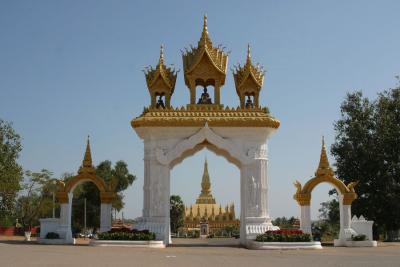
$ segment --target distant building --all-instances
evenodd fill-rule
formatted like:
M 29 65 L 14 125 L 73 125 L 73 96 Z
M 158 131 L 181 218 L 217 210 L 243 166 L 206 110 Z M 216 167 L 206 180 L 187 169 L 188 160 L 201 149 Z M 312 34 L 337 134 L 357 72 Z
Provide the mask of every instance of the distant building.
M 210 177 L 209 177 L 207 160 L 205 160 L 201 186 L 201 192 L 194 205 L 185 208 L 184 230 L 186 231 L 201 230 L 201 235 L 211 234 L 228 226 L 240 226 L 240 221 L 235 216 L 235 211 L 234 204 L 227 205 L 223 208 L 221 204 L 216 204 L 215 198 L 211 195 L 211 186 Z

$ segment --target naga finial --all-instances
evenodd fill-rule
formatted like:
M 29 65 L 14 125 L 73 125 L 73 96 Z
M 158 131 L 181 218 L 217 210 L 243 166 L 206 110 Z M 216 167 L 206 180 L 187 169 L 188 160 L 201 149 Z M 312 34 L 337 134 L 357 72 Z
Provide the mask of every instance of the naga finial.
M 294 182 L 294 186 L 295 186 L 297 190 L 296 189 L 296 194 L 297 194 L 301 193 L 302 187 L 301 183 L 297 180 Z
M 347 186 L 347 187 L 350 191 L 351 192 L 355 192 L 355 191 L 354 187 L 360 182 L 358 181 L 354 182 L 350 182 Z

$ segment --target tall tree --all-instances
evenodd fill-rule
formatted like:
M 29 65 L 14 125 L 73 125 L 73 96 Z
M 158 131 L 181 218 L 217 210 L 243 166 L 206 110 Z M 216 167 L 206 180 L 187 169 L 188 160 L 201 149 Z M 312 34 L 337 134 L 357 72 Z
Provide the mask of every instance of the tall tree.
M 378 231 L 388 233 L 400 228 L 400 172 L 400 88 L 394 88 L 379 94 L 377 100 L 371 101 L 358 92 L 348 94 L 341 106 L 341 118 L 334 125 L 336 133 L 335 142 L 332 146 L 332 153 L 336 160 L 337 175 L 347 183 L 356 181 L 360 181 L 356 188 L 358 199 L 353 202 L 352 209 L 353 213 L 364 216 L 375 221 L 374 233 L 376 238 Z
M 180 196 L 176 195 L 171 195 L 170 198 L 170 220 L 171 230 L 173 233 L 177 233 L 177 232 L 180 227 L 184 226 L 184 222 L 185 210 L 184 204 Z
M 22 167 L 16 162 L 22 149 L 22 147 L 19 136 L 12 127 L 12 124 L 0 119 L 0 224 L 3 225 L 12 224 L 15 207 L 15 201 L 17 194 L 20 189 L 20 185 L 23 175 Z
M 52 203 L 51 190 L 52 186 L 51 183 L 53 179 L 51 178 L 52 174 L 49 170 L 44 169 L 39 172 L 26 171 L 26 178 L 22 186 L 22 193 L 19 197 L 17 201 L 17 214 L 20 221 L 25 227 L 30 227 L 38 224 L 38 218 L 43 217 L 50 215 L 52 208 Z
M 324 202 L 321 203 L 321 207 L 318 211 L 320 212 L 319 218 L 331 224 L 339 225 L 340 221 L 339 203 L 337 199 L 332 199 L 332 200 Z

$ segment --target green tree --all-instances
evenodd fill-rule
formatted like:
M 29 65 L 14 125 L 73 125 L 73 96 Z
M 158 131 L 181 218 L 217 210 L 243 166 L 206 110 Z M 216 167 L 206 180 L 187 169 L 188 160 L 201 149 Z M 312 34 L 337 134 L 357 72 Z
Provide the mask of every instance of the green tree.
M 332 200 L 324 202 L 321 203 L 321 207 L 318 211 L 320 212 L 319 218 L 332 224 L 336 224 L 339 225 L 340 221 L 339 203 L 337 199 L 332 199 Z
M 0 225 L 4 226 L 12 225 L 14 220 L 16 199 L 18 192 L 21 188 L 20 185 L 23 175 L 22 167 L 16 162 L 22 149 L 22 147 L 19 136 L 12 127 L 12 124 L 0 119 Z
M 24 182 L 22 186 L 22 194 L 18 197 L 17 204 L 17 215 L 21 223 L 26 227 L 31 227 L 38 224 L 38 219 L 41 217 L 46 217 L 51 214 L 52 208 L 52 178 L 51 179 L 52 174 L 49 170 L 44 169 L 39 172 L 26 171 L 26 177 Z
M 296 221 L 296 218 L 292 216 L 293 217 L 287 218 L 284 216 L 282 217 L 278 217 L 272 221 L 273 225 L 277 226 L 283 229 L 288 229 L 292 228 Z
M 374 221 L 374 234 L 376 239 L 378 232 L 385 233 L 390 240 L 390 233 L 400 228 L 400 172 L 400 87 L 380 93 L 375 101 L 371 101 L 358 92 L 348 94 L 341 106 L 341 118 L 334 125 L 336 133 L 335 142 L 332 146 L 331 151 L 336 160 L 337 176 L 346 183 L 359 181 L 356 190 L 359 198 L 353 202 L 352 211 L 357 215 L 363 215 L 367 218 Z
M 185 210 L 184 204 L 180 196 L 178 195 L 171 195 L 170 198 L 170 220 L 171 230 L 173 233 L 177 233 L 178 229 L 183 226 L 184 226 L 184 222 Z

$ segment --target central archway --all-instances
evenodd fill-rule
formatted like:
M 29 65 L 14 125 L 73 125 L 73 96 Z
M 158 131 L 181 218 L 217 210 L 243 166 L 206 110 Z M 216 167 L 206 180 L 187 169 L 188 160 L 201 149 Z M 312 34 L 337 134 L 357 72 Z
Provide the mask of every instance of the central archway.
M 161 132 L 159 128 L 136 129 L 138 133 L 144 139 L 145 149 L 144 163 L 145 162 L 143 215 L 136 226 L 140 229 L 146 229 L 156 233 L 157 239 L 162 240 L 167 244 L 171 244 L 170 233 L 169 203 L 170 191 L 170 172 L 172 168 L 201 149 L 206 148 L 223 157 L 240 169 L 240 180 L 241 210 L 240 214 L 241 226 L 240 232 L 242 245 L 246 245 L 248 239 L 254 239 L 256 235 L 274 228 L 269 215 L 267 194 L 268 190 L 267 173 L 267 147 L 266 140 L 273 131 L 254 127 L 244 136 L 241 128 L 230 128 L 217 127 L 211 129 L 206 122 L 204 126 L 198 130 L 186 127 L 163 128 Z

